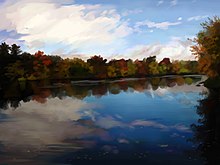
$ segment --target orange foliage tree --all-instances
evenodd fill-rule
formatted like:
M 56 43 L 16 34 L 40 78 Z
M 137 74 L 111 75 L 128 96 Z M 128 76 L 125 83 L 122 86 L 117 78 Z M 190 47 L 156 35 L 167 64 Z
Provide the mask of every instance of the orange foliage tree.
M 34 71 L 33 76 L 39 78 L 48 78 L 49 74 L 49 67 L 52 63 L 51 59 L 49 59 L 51 58 L 47 56 L 43 53 L 45 52 L 39 51 L 34 54 L 33 69 Z
M 220 76 L 220 19 L 217 17 L 212 18 L 214 19 L 209 19 L 209 20 L 201 24 L 203 28 L 204 29 L 197 34 L 197 38 L 193 39 L 196 44 L 192 47 L 192 53 L 198 57 L 198 68 L 200 72 L 206 74 L 210 77 L 215 77 Z

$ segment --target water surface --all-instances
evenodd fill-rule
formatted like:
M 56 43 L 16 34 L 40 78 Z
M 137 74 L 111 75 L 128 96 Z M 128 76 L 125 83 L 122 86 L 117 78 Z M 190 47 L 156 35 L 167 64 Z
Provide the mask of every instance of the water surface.
M 198 145 L 192 141 L 194 134 L 192 127 L 193 124 L 197 124 L 200 117 L 197 112 L 198 101 L 204 99 L 208 90 L 202 86 L 197 85 L 201 80 L 203 76 L 171 76 L 169 77 L 163 77 L 143 79 L 124 79 L 112 81 L 104 81 L 54 82 L 43 81 L 39 82 L 14 82 L 7 87 L 1 90 L 0 133 L 0 164 L 72 164 L 80 163 L 84 164 L 93 163 L 106 163 L 113 162 L 118 163 L 123 161 L 129 164 L 163 164 L 167 163 L 172 164 L 199 165 L 204 164 L 204 158 L 197 154 Z

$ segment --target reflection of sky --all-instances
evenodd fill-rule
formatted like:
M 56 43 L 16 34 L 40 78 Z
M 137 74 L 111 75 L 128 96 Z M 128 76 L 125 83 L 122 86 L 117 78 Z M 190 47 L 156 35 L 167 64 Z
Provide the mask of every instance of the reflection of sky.
M 46 103 L 42 104 L 35 101 L 31 101 L 26 103 L 22 102 L 20 106 L 15 110 L 12 109 L 14 108 L 10 108 L 6 111 L 1 112 L 10 118 L 0 124 L 0 131 L 5 133 L 0 135 L 0 141 L 9 145 L 13 146 L 20 145 L 24 145 L 23 143 L 29 147 L 38 147 L 38 145 L 46 145 L 56 143 L 62 143 L 66 138 L 73 137 L 78 137 L 84 134 L 87 134 L 93 130 L 91 130 L 71 122 L 69 121 L 76 121 L 80 119 L 83 115 L 78 111 L 83 110 L 88 113 L 93 105 L 85 103 L 80 100 L 73 99 L 68 97 L 61 100 L 57 98 L 52 98 L 48 99 Z
M 190 143 L 185 140 L 193 135 L 190 129 L 190 124 L 195 123 L 198 118 L 196 111 L 197 100 L 204 98 L 200 93 L 205 89 L 191 85 L 185 85 L 183 86 L 175 86 L 171 88 L 159 88 L 154 91 L 150 88 L 141 92 L 125 92 L 115 95 L 109 93 L 103 97 L 99 98 L 92 96 L 87 97 L 83 100 L 76 99 L 71 97 L 65 97 L 61 99 L 56 98 L 47 98 L 47 102 L 42 104 L 35 101 L 25 102 L 21 102 L 17 109 L 10 108 L 5 111 L 1 111 L 0 126 L 0 131 L 5 133 L 0 135 L 0 140 L 6 150 L 28 148 L 28 150 L 48 150 L 48 146 L 58 144 L 66 149 L 68 143 L 68 147 L 75 151 L 90 148 L 110 151 L 115 154 L 120 154 L 121 150 L 126 146 L 130 146 L 129 151 L 133 151 L 135 146 L 141 142 L 144 149 L 150 152 L 176 152 L 180 153 L 184 150 L 193 148 Z
M 122 92 L 118 95 L 112 95 L 110 94 L 101 98 L 97 99 L 96 97 L 89 97 L 85 98 L 86 101 L 91 102 L 96 102 L 102 105 L 104 110 L 97 110 L 101 113 L 107 115 L 114 115 L 116 114 L 122 116 L 122 120 L 127 121 L 131 121 L 137 119 L 137 118 L 142 119 L 155 119 L 159 120 L 163 119 L 164 122 L 173 123 L 180 122 L 191 123 L 195 121 L 198 117 L 196 114 L 195 109 L 197 104 L 197 100 L 204 98 L 200 93 L 205 90 L 203 87 L 196 87 L 193 85 L 185 85 L 183 86 L 175 86 L 171 88 L 159 88 L 154 91 L 150 89 L 146 90 L 143 92 Z

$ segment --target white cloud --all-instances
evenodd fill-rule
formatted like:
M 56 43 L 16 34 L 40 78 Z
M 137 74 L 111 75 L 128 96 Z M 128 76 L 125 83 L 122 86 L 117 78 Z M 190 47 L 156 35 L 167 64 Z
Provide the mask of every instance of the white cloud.
M 139 14 L 143 12 L 143 10 L 139 9 L 136 9 L 132 10 L 127 10 L 122 13 L 122 16 L 128 16 L 132 14 Z
M 175 26 L 181 24 L 181 23 L 180 21 L 176 22 L 167 22 L 169 21 L 161 22 L 155 22 L 147 20 L 146 20 L 142 22 L 137 22 L 135 27 L 137 28 L 135 29 L 138 29 L 142 26 L 147 26 L 149 28 L 155 28 L 165 30 L 169 28 L 171 26 Z
M 208 15 L 200 16 L 199 15 L 197 16 L 190 17 L 186 20 L 191 21 L 197 21 L 208 18 L 209 16 Z
M 104 56 L 109 60 L 114 59 L 120 59 L 122 58 L 127 59 L 131 59 L 133 60 L 146 58 L 150 56 L 155 56 L 157 57 L 157 61 L 161 61 L 163 58 L 168 57 L 172 60 L 195 60 L 195 56 L 190 52 L 191 48 L 192 42 L 186 38 L 194 38 L 194 36 L 186 36 L 182 38 L 180 37 L 171 37 L 171 40 L 166 43 L 155 43 L 149 44 L 137 45 L 133 47 L 125 49 L 123 54 L 114 54 L 107 56 L 109 57 Z M 81 55 L 73 56 L 74 57 L 82 58 L 85 60 L 89 58 L 90 56 L 85 54 Z
M 104 50 L 111 48 L 113 53 L 115 49 L 122 47 L 126 42 L 123 38 L 132 33 L 132 28 L 130 28 L 127 21 L 121 19 L 121 17 L 115 9 L 100 5 L 82 5 L 72 4 L 66 5 L 62 4 L 71 2 L 67 1 L 61 3 L 58 1 L 47 0 L 33 1 L 22 0 L 20 1 L 6 1 L 0 8 L 0 18 L 1 22 L 0 26 L 0 30 L 12 31 L 13 30 L 22 35 L 19 40 L 24 42 L 24 44 L 28 46 L 28 50 L 33 52 L 39 49 L 51 49 L 50 52 L 63 49 L 71 51 L 75 50 L 79 51 L 82 50 L 91 50 L 95 47 L 99 47 Z
M 164 2 L 165 1 L 161 0 L 159 2 L 158 0 L 157 6 L 159 6 L 163 4 Z
M 178 0 L 173 0 L 171 1 L 170 2 L 171 7 L 172 6 L 176 6 L 178 4 Z
M 182 17 L 180 17 L 176 20 L 181 21 L 182 19 Z
M 195 60 L 195 56 L 191 54 L 190 48 L 191 50 L 190 46 L 192 45 L 191 41 L 187 40 L 182 40 L 181 38 L 177 37 L 172 37 L 170 41 L 167 43 L 166 44 L 156 43 L 145 45 L 138 45 L 132 48 L 127 50 L 126 56 L 124 56 L 124 58 L 138 59 L 142 59 L 151 56 L 156 56 L 158 61 L 162 60 L 163 58 L 168 57 L 172 60 Z

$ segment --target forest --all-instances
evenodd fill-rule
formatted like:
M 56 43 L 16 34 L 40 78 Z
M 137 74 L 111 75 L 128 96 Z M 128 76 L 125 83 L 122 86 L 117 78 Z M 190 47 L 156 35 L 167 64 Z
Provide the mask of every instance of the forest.
M 43 51 L 39 51 L 34 54 L 27 53 L 22 51 L 18 45 L 14 44 L 10 46 L 4 42 L 0 46 L 0 63 L 1 79 L 8 80 L 12 80 L 16 79 L 21 80 L 28 80 L 51 79 L 110 79 L 126 77 L 141 77 L 158 75 L 177 74 L 193 74 L 198 73 L 198 61 L 172 61 L 168 58 L 165 58 L 161 61 L 157 63 L 156 56 L 147 57 L 142 60 L 120 59 L 119 60 L 113 59 L 108 61 L 99 55 L 95 55 L 85 61 L 79 58 L 71 58 L 64 59 L 59 56 L 49 55 L 45 55 Z

